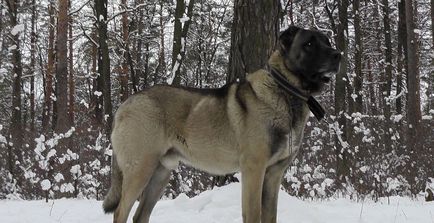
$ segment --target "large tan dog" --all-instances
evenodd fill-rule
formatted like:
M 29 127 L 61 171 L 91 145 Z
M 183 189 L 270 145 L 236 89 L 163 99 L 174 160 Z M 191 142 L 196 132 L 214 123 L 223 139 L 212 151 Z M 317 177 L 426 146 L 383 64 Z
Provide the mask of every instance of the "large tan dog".
M 103 206 L 106 212 L 114 212 L 114 223 L 125 223 L 134 202 L 143 194 L 138 208 L 134 216 L 134 222 L 147 223 L 153 208 L 160 197 L 169 179 L 170 173 L 181 162 L 207 172 L 219 175 L 241 171 L 242 179 L 242 214 L 244 223 L 276 223 L 277 197 L 283 173 L 296 155 L 302 139 L 305 124 L 309 116 L 309 107 L 318 113 L 316 106 L 308 97 L 319 92 L 321 88 L 339 68 L 340 54 L 330 46 L 329 40 L 324 34 L 291 26 L 280 35 L 278 47 L 269 60 L 267 68 L 248 75 L 245 82 L 231 84 L 219 89 L 202 89 L 180 88 L 168 86 L 155 86 L 126 100 L 118 109 L 111 138 L 113 149 L 111 189 L 105 199 Z

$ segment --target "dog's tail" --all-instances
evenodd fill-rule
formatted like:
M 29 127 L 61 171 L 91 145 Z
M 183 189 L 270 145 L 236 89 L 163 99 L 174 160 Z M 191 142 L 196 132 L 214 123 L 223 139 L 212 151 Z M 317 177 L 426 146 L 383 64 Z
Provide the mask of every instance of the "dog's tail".
M 119 203 L 121 198 L 122 184 L 122 173 L 120 169 L 119 168 L 116 158 L 116 157 L 113 153 L 112 160 L 111 181 L 111 186 L 108 193 L 105 198 L 103 204 L 103 208 L 105 213 L 111 213 L 115 211 L 118 206 Z

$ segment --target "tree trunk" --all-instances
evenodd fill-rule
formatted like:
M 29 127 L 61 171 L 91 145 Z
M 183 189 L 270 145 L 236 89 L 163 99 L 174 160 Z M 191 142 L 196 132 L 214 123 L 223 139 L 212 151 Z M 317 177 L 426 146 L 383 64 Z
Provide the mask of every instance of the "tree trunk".
M 73 126 L 75 121 L 74 112 L 75 114 L 75 105 L 74 107 L 75 99 L 75 84 L 74 80 L 73 59 L 73 31 L 72 26 L 73 20 L 71 16 L 69 19 L 70 23 L 69 28 L 69 41 L 68 39 L 69 45 L 69 79 L 68 83 L 69 87 L 69 119 L 71 125 Z
M 418 53 L 417 39 L 415 33 L 415 18 L 414 14 L 413 3 L 411 0 L 407 0 L 405 4 L 407 31 L 408 65 L 408 101 L 407 116 L 409 128 L 408 148 L 411 150 L 410 155 L 412 162 L 407 164 L 410 171 L 409 180 L 410 185 L 412 185 L 412 192 L 416 194 L 416 184 L 415 179 L 417 175 L 416 163 L 411 163 L 416 161 L 418 155 L 421 155 L 421 143 L 419 142 L 422 132 L 420 131 L 421 127 L 420 92 L 420 90 L 418 60 L 419 60 Z
M 391 103 L 390 99 L 391 97 L 392 75 L 392 46 L 391 33 L 389 9 L 389 4 L 388 0 L 382 0 L 383 7 L 383 20 L 384 26 L 385 48 L 385 75 L 383 80 L 385 80 L 386 84 L 382 84 L 383 88 L 382 97 L 386 97 L 383 104 L 384 108 L 385 122 L 385 129 L 384 142 L 387 153 L 392 151 L 392 147 L 391 134 L 389 130 L 391 126 L 390 127 L 391 109 Z
M 176 86 L 181 84 L 181 68 L 185 55 L 186 39 L 190 23 L 191 23 L 193 11 L 193 7 L 196 0 L 189 0 L 189 4 L 186 12 L 187 18 L 183 18 L 185 11 L 185 0 L 177 0 L 175 12 L 175 19 L 173 39 L 172 62 L 172 73 L 171 73 L 173 80 L 171 84 Z
M 367 65 L 367 82 L 369 83 L 368 87 L 369 97 L 369 103 L 367 107 L 369 109 L 369 113 L 367 114 L 373 115 L 377 115 L 378 111 L 377 112 L 376 99 L 375 87 L 373 83 L 374 81 L 372 71 L 372 62 L 370 58 L 368 58 Z
M 99 75 L 101 75 L 103 83 L 102 84 L 102 88 L 104 109 L 105 131 L 108 136 L 111 132 L 112 123 L 113 121 L 111 95 L 110 63 L 109 54 L 107 39 L 108 39 L 107 32 L 107 0 L 95 0 L 96 17 L 98 18 L 98 41 L 99 45 L 98 54 L 98 71 Z
M 135 48 L 135 52 L 132 54 L 135 56 L 136 64 L 135 71 L 135 75 L 132 79 L 133 89 L 135 94 L 136 93 L 143 88 L 140 85 L 140 80 L 145 78 L 144 75 L 145 73 L 143 72 L 144 68 L 143 57 L 143 42 L 142 38 L 144 26 L 144 23 L 143 10 L 141 7 L 138 12 L 137 25 L 137 38 Z M 137 0 L 136 2 L 136 6 L 139 5 L 143 4 L 143 0 Z
M 32 6 L 31 27 L 31 50 L 30 71 L 30 76 L 31 74 L 30 81 L 30 119 L 31 117 L 30 124 L 30 129 L 32 134 L 36 133 L 35 132 L 35 84 L 36 62 L 36 34 L 35 30 L 36 16 L 36 7 L 35 0 L 32 0 Z
M 339 51 L 343 52 L 343 59 L 341 63 L 340 71 L 336 74 L 335 89 L 335 112 L 339 127 L 342 133 L 340 137 L 341 137 L 343 141 L 346 141 L 346 137 L 347 127 L 346 119 L 343 113 L 347 112 L 346 111 L 346 105 L 345 100 L 347 92 L 346 91 L 346 83 L 344 80 L 346 76 L 347 70 L 347 60 L 348 56 L 347 41 L 346 37 L 348 32 L 348 12 L 347 12 L 349 4 L 348 0 L 342 0 L 338 3 L 339 17 L 339 22 L 337 25 L 337 32 L 336 41 L 337 47 Z M 339 139 L 336 139 L 336 154 L 337 164 L 336 169 L 337 179 L 339 183 L 345 183 L 347 179 L 346 178 L 350 175 L 350 171 L 349 154 L 341 143 Z
M 18 173 L 19 169 L 16 165 L 16 162 L 22 162 L 22 151 L 23 137 L 22 116 L 21 109 L 22 111 L 21 98 L 21 92 L 22 65 L 21 59 L 20 40 L 20 32 L 13 35 L 11 32 L 10 37 L 13 41 L 14 49 L 12 49 L 12 64 L 13 68 L 12 77 L 12 106 L 11 108 L 12 112 L 10 126 L 10 142 L 13 143 L 9 145 L 9 170 L 13 178 L 17 180 L 18 185 L 22 185 L 21 184 L 19 177 L 20 174 Z M 13 0 L 9 1 L 5 1 L 8 7 L 11 28 L 18 25 L 18 10 L 19 4 L 18 0 Z
M 120 76 L 120 95 L 121 101 L 125 101 L 128 97 L 129 96 L 128 83 L 128 75 L 129 71 L 128 67 L 128 63 L 127 59 L 129 55 L 129 36 L 128 17 L 127 13 L 123 13 L 122 16 L 122 31 L 123 47 L 122 45 L 123 50 L 122 55 L 123 53 Z M 121 0 L 121 6 L 125 9 L 127 9 L 127 1 L 125 0 Z
M 354 23 L 355 37 L 355 68 L 354 87 L 354 93 L 357 96 L 355 100 L 354 107 L 354 112 L 358 112 L 363 113 L 363 97 L 362 92 L 363 84 L 362 61 L 363 49 L 363 45 L 362 38 L 363 34 L 361 29 L 360 0 L 353 0 Z
M 160 34 L 159 39 L 160 37 L 160 45 L 158 59 L 158 64 L 153 79 L 154 85 L 158 83 L 159 83 L 159 78 L 160 78 L 166 74 L 166 70 L 165 51 L 164 36 L 165 36 L 164 32 L 163 13 L 163 4 L 161 4 L 160 7 L 159 16 Z M 150 57 L 149 46 L 149 42 L 147 42 L 146 45 L 146 53 L 145 58 L 146 56 L 145 63 L 145 69 L 146 77 L 149 72 L 149 61 Z
M 56 91 L 55 109 L 53 113 L 55 116 L 55 133 L 59 134 L 63 134 L 67 132 L 71 126 L 70 123 L 70 119 L 68 113 L 68 60 L 67 56 L 68 52 L 67 46 L 68 42 L 67 33 L 68 35 L 68 0 L 58 0 L 57 33 L 57 41 L 56 54 L 58 59 L 56 66 L 56 86 L 55 93 Z M 69 173 L 71 162 L 55 163 L 55 171 L 62 173 L 65 178 L 65 182 L 70 182 L 72 175 Z M 67 153 L 70 143 L 69 139 L 64 138 L 59 140 L 57 147 L 56 145 L 57 154 L 63 155 Z
M 102 93 L 103 89 L 103 81 L 102 76 L 98 73 L 97 72 L 98 50 L 97 46 L 91 42 L 92 46 L 92 51 L 91 49 L 92 57 L 92 62 L 91 73 L 93 78 L 92 79 L 92 88 L 90 94 L 91 103 L 91 107 L 93 110 L 94 124 L 99 127 L 102 127 L 103 121 L 103 96 L 96 92 L 98 92 Z M 95 29 L 92 34 L 92 39 L 97 39 L 97 35 Z
M 232 82 L 237 79 L 244 80 L 247 73 L 250 73 L 262 68 L 266 65 L 269 57 L 273 51 L 279 34 L 279 17 L 281 8 L 279 1 L 242 0 L 234 0 L 234 17 L 232 26 L 231 41 L 231 47 L 229 59 L 229 70 L 227 78 L 227 82 Z
M 434 109 L 434 53 L 431 52 L 431 74 L 428 81 L 429 86 L 427 92 L 428 97 L 427 110 L 429 111 Z M 432 34 L 431 32 L 432 44 L 432 50 L 434 47 L 434 0 L 431 0 L 431 28 Z
M 57 47 L 56 54 L 58 59 L 57 63 L 56 76 L 56 97 L 57 113 L 60 115 L 57 115 L 56 126 L 55 130 L 57 134 L 64 133 L 68 130 L 70 126 L 69 122 L 68 113 L 68 70 L 67 45 L 68 41 L 67 37 L 68 29 L 68 0 L 59 0 L 58 3 L 58 13 L 57 36 Z
M 403 79 L 403 75 L 407 73 L 407 61 L 409 60 L 403 58 L 407 58 L 406 35 L 406 27 L 405 4 L 405 0 L 401 0 L 398 4 L 399 17 L 398 28 L 398 59 L 398 63 L 397 86 L 397 95 L 406 94 L 402 92 Z M 396 99 L 396 111 L 398 114 L 402 114 L 403 108 L 403 103 L 402 103 L 404 96 L 401 96 Z
M 54 47 L 55 29 L 54 31 L 55 23 L 55 18 L 54 14 L 55 10 L 54 3 L 50 3 L 48 9 L 49 17 L 49 21 L 48 28 L 49 26 L 48 48 L 47 69 L 44 84 L 44 104 L 42 118 L 42 128 L 45 133 L 49 132 L 50 118 L 51 117 L 50 113 L 52 109 L 52 102 L 53 86 L 52 79 L 54 71 L 54 62 L 55 60 Z

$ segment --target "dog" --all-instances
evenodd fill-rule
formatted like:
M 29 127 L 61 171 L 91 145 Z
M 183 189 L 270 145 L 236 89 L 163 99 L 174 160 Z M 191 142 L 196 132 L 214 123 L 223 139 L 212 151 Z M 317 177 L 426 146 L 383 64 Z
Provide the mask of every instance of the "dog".
M 105 213 L 114 212 L 114 223 L 125 223 L 134 202 L 140 197 L 140 202 L 133 218 L 134 222 L 148 223 L 152 210 L 162 193 L 169 180 L 171 170 L 175 169 L 180 162 L 212 174 L 221 175 L 240 171 L 242 188 L 242 215 L 244 223 L 275 223 L 277 212 L 277 198 L 283 174 L 298 152 L 310 110 L 323 114 L 318 103 L 311 106 L 312 95 L 319 94 L 322 88 L 339 69 L 341 54 L 331 47 L 328 37 L 320 32 L 291 26 L 280 34 L 276 49 L 269 59 L 266 67 L 248 75 L 245 81 L 232 83 L 217 89 L 201 89 L 167 86 L 155 86 L 129 97 L 118 109 L 115 116 L 111 139 L 113 149 L 111 187 L 103 203 Z

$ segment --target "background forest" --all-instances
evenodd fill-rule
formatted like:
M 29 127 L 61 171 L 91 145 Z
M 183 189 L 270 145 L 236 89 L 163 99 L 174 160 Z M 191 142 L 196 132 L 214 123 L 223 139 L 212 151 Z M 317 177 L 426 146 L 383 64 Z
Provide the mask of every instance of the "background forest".
M 372 198 L 395 195 L 416 196 L 434 185 L 434 0 L 315 0 L 311 1 L 209 0 L 88 0 L 75 1 L 61 0 L 0 0 L 0 198 L 47 199 L 66 197 L 82 197 L 102 199 L 109 185 L 111 151 L 108 139 L 113 115 L 120 103 L 133 94 L 153 85 L 165 83 L 202 88 L 218 87 L 263 67 L 272 51 L 280 30 L 292 24 L 321 31 L 327 34 L 344 56 L 340 72 L 328 86 L 326 92 L 317 98 L 327 111 L 326 121 L 309 120 L 301 152 L 284 177 L 282 185 L 289 194 L 305 198 L 326 198 L 332 196 L 349 196 L 355 199 Z M 235 176 L 213 176 L 181 165 L 173 174 L 165 195 L 173 198 L 182 192 L 192 197 L 205 190 L 235 181 Z

